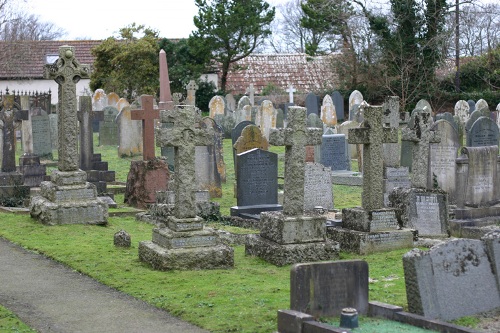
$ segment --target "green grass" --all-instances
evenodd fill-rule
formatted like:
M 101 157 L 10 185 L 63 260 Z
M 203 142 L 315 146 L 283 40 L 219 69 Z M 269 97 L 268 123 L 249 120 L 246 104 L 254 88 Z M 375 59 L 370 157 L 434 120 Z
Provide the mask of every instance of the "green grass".
M 9 332 L 14 333 L 35 333 L 36 331 L 31 329 L 31 328 L 22 322 L 19 318 L 6 308 L 0 305 L 0 332 L 5 332 L 5 333 Z

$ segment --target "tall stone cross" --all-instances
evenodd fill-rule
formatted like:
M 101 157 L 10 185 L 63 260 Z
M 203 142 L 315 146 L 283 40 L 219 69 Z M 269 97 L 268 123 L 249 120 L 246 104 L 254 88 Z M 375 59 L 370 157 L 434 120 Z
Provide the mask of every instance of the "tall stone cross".
M 421 188 L 427 188 L 429 145 L 431 143 L 439 143 L 441 139 L 439 137 L 437 132 L 431 130 L 433 122 L 431 112 L 426 106 L 422 109 L 416 109 L 412 114 L 408 127 L 402 130 L 402 141 L 413 141 L 412 156 L 412 170 L 411 177 L 412 187 Z
M 142 120 L 143 140 L 143 160 L 151 160 L 155 158 L 154 132 L 155 132 L 154 126 L 155 124 L 154 119 L 160 119 L 159 110 L 153 108 L 153 96 L 149 95 L 141 95 L 141 103 L 142 109 L 135 110 L 131 110 L 131 120 Z
M 167 60 L 165 51 L 162 49 L 159 54 L 160 79 L 160 95 L 159 108 L 162 110 L 172 110 L 174 105 L 171 94 L 169 77 Z
M 287 92 L 289 93 L 289 103 L 294 103 L 294 92 L 296 92 L 296 89 L 292 86 L 294 85 L 290 85 L 286 91 Z
M 29 111 L 25 110 L 21 110 L 21 108 L 18 104 L 14 102 L 14 95 L 3 95 L 2 100 L 0 112 L 0 119 L 3 123 L 2 133 L 3 139 L 3 146 L 1 172 L 12 172 L 16 171 L 15 146 L 16 141 L 15 130 L 15 122 L 29 119 Z
M 196 190 L 195 161 L 195 146 L 209 146 L 213 144 L 213 130 L 209 128 L 201 128 L 197 125 L 195 106 L 184 105 L 182 106 L 176 106 L 175 110 L 161 111 L 161 122 L 174 122 L 174 128 L 159 128 L 157 135 L 157 145 L 163 147 L 174 147 L 175 170 L 174 179 L 175 205 L 174 212 L 175 218 L 192 218 L 196 217 L 196 204 L 194 195 Z
M 254 97 L 255 89 L 253 84 L 250 84 L 248 88 L 247 89 L 248 94 L 249 92 L 249 97 L 251 106 L 254 106 L 255 99 Z
M 78 110 L 77 115 L 80 125 L 80 169 L 87 171 L 92 169 L 92 161 L 94 153 L 93 148 L 93 141 L 92 120 L 95 119 L 102 121 L 104 120 L 104 111 L 92 111 L 92 96 L 79 96 L 79 112 Z
M 199 87 L 194 80 L 190 80 L 190 81 L 186 87 L 187 93 L 186 104 L 189 105 L 195 106 L 196 98 L 196 91 L 197 91 Z
M 59 105 L 58 122 L 58 133 L 59 137 L 58 156 L 58 169 L 61 171 L 75 171 L 79 169 L 78 145 L 77 134 L 78 130 L 77 117 L 76 84 L 83 78 L 89 78 L 89 69 L 88 65 L 83 65 L 76 61 L 74 47 L 64 45 L 59 48 L 59 57 L 57 61 L 44 67 L 44 79 L 54 79 L 58 84 L 58 101 Z
M 272 129 L 270 133 L 269 143 L 276 146 L 285 146 L 285 169 L 284 190 L 283 213 L 290 216 L 296 216 L 303 215 L 304 201 L 304 189 L 306 146 L 321 145 L 322 133 L 322 129 L 312 128 L 307 128 L 306 117 L 307 109 L 303 107 L 290 107 L 288 113 L 288 124 L 286 128 L 280 129 Z
M 368 211 L 382 208 L 384 203 L 383 192 L 383 143 L 398 143 L 398 133 L 396 128 L 383 127 L 382 119 L 384 110 L 382 106 L 371 106 L 363 102 L 360 107 L 364 108 L 364 120 L 359 128 L 349 129 L 348 143 L 353 144 L 363 144 L 363 180 L 362 207 Z

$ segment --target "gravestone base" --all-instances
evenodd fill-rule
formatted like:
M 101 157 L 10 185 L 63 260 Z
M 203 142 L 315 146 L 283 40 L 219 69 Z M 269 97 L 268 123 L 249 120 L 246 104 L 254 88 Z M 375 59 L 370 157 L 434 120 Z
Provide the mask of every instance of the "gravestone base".
M 339 251 L 339 244 L 330 240 L 326 240 L 321 242 L 290 244 L 280 244 L 257 235 L 248 235 L 245 244 L 245 254 L 259 257 L 272 264 L 278 266 L 306 262 L 313 262 L 327 260 L 333 260 L 338 259 Z
M 232 268 L 234 265 L 234 250 L 230 247 L 221 243 L 218 233 L 212 229 L 203 227 L 203 221 L 200 217 L 179 219 L 172 217 L 168 217 L 168 223 L 169 227 L 153 229 L 152 241 L 144 241 L 139 243 L 139 259 L 151 265 L 154 269 L 163 271 L 172 270 L 222 269 Z M 171 229 L 176 228 L 178 231 Z
M 0 172 L 0 206 L 9 206 L 13 207 L 24 206 L 25 201 L 29 198 L 30 194 L 30 190 L 29 186 L 23 185 L 23 177 L 21 173 L 17 172 Z
M 338 171 L 332 171 L 332 184 L 340 185 L 357 186 L 362 186 L 363 184 L 363 178 L 362 173 L 358 172 L 342 170 L 342 171 L 336 170 Z
M 364 232 L 358 231 L 335 227 L 327 227 L 327 237 L 333 241 L 340 243 L 340 250 L 364 255 L 379 252 L 391 251 L 393 250 L 413 247 L 414 235 L 413 230 L 399 230 L 379 232 Z
M 453 210 L 455 218 L 449 221 L 449 227 L 451 236 L 455 237 L 479 239 L 492 228 L 497 228 L 500 223 L 500 204 L 489 207 L 477 207 L 479 208 L 469 207 L 457 208 Z
M 39 195 L 32 197 L 30 203 L 30 215 L 44 224 L 49 225 L 74 224 L 88 224 L 103 225 L 107 224 L 108 212 L 108 206 L 106 202 L 97 197 L 96 187 L 86 181 L 86 172 L 81 170 L 65 172 L 57 170 L 52 172 L 51 177 L 51 181 L 45 181 L 40 184 L 40 190 Z
M 339 244 L 326 239 L 326 217 L 322 216 L 287 216 L 280 212 L 265 212 L 261 213 L 260 228 L 260 235 L 250 235 L 247 239 L 245 246 L 245 254 L 257 256 L 277 266 L 281 266 L 289 264 L 334 259 L 338 257 Z
M 124 202 L 133 207 L 144 209 L 156 202 L 156 191 L 166 191 L 168 186 L 169 177 L 168 165 L 164 159 L 156 158 L 155 159 L 146 161 L 132 161 L 131 164 L 127 179 L 126 191 L 124 197 Z
M 230 216 L 235 216 L 240 217 L 245 219 L 260 220 L 260 213 L 264 212 L 275 211 L 280 211 L 284 208 L 279 204 L 261 204 L 263 205 L 241 206 L 234 206 L 230 208 Z
M 353 208 L 342 209 L 342 224 L 343 228 L 357 231 L 366 232 L 393 231 L 400 229 L 396 215 L 395 209 L 389 208 L 383 208 L 375 210 L 367 211 L 360 207 Z
M 36 156 L 24 155 L 19 158 L 19 170 L 23 176 L 23 184 L 30 187 L 38 187 L 42 181 L 45 181 L 46 173 L 46 165 L 40 163 L 40 157 Z

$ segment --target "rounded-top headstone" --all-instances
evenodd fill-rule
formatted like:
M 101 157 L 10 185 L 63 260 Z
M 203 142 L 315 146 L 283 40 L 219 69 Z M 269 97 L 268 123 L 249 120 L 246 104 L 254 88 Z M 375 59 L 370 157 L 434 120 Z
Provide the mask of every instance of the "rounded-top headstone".
M 354 90 L 350 95 L 349 100 L 349 111 L 356 105 L 360 105 L 363 101 L 364 99 L 362 94 L 358 90 Z M 350 120 L 352 120 L 351 118 Z
M 468 103 L 464 100 L 460 100 L 455 104 L 454 111 L 455 115 L 458 116 L 463 125 L 464 124 L 465 124 L 469 118 L 470 113 L 469 112 L 470 107 Z

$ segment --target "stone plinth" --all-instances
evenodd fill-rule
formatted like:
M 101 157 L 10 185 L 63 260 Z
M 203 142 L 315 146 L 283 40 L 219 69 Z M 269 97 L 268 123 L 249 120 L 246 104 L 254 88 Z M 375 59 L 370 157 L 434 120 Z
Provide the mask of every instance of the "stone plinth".
M 295 263 L 336 259 L 338 256 L 338 244 L 331 241 L 326 240 L 326 218 L 323 216 L 287 216 L 280 212 L 265 212 L 261 214 L 261 231 L 260 235 L 252 235 L 248 237 L 245 246 L 245 254 L 257 256 L 275 265 L 280 266 Z

